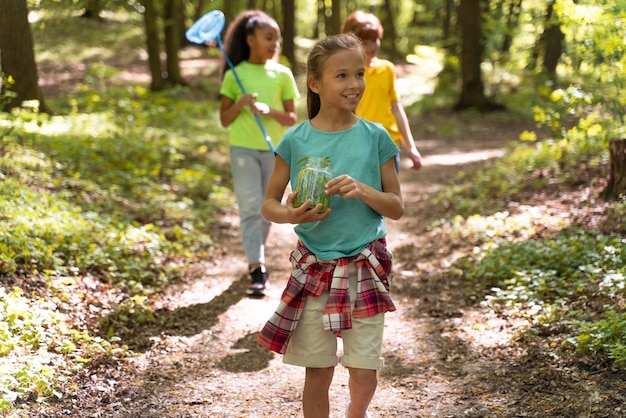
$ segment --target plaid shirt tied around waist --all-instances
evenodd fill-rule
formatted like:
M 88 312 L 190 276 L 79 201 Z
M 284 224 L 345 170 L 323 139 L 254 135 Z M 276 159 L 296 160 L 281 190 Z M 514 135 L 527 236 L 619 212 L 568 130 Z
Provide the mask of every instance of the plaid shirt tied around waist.
M 290 260 L 293 267 L 293 271 L 284 290 L 278 307 L 260 332 L 258 339 L 259 344 L 272 351 L 282 354 L 286 351 L 288 342 L 301 316 L 307 296 L 319 297 L 326 288 L 330 292 L 323 316 L 324 330 L 335 332 L 352 328 L 352 318 L 362 318 L 396 310 L 389 293 L 392 253 L 387 249 L 385 240 L 381 239 L 371 243 L 355 256 L 328 261 L 319 260 L 299 241 L 295 250 L 291 252 Z M 348 288 L 348 263 L 355 263 L 357 271 L 357 295 L 352 314 L 350 310 L 351 303 Z

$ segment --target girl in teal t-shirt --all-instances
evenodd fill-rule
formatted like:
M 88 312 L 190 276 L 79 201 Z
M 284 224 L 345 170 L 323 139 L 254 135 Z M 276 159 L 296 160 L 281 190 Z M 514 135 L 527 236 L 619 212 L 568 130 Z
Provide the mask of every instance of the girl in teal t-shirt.
M 377 371 L 383 366 L 382 345 L 385 313 L 396 309 L 389 295 L 389 274 L 391 270 L 391 254 L 386 247 L 385 218 L 398 219 L 404 214 L 404 206 L 394 159 L 399 150 L 383 126 L 355 116 L 354 112 L 365 89 L 362 43 L 353 33 L 327 37 L 318 42 L 309 53 L 307 83 L 308 120 L 289 129 L 276 149 L 276 160 L 262 208 L 263 215 L 272 222 L 294 224 L 299 241 L 290 256 L 293 268 L 277 309 L 259 333 L 258 342 L 266 348 L 283 354 L 283 362 L 306 368 L 302 405 L 304 416 L 329 416 L 329 391 L 336 366 L 339 361 L 350 371 L 350 402 L 346 407 L 346 417 L 368 417 L 367 409 L 377 387 Z M 282 200 L 288 183 L 296 187 L 298 173 L 306 157 L 328 158 L 334 176 L 324 186 L 325 193 L 331 197 L 329 209 L 322 211 L 322 203 L 310 208 L 310 199 L 296 208 L 294 204 L 298 190 L 288 195 L 283 205 Z M 337 354 L 337 335 L 340 331 L 343 342 L 343 355 L 340 361 Z

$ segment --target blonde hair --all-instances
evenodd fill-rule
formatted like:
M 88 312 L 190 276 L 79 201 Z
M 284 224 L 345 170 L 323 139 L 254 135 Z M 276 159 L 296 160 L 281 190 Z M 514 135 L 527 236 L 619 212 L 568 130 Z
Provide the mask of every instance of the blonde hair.
M 311 50 L 308 57 L 307 64 L 307 81 L 311 79 L 320 79 L 327 59 L 334 54 L 349 49 L 356 49 L 362 52 L 361 40 L 353 33 L 342 34 L 331 36 L 317 42 Z M 308 118 L 312 119 L 318 114 L 321 107 L 321 103 L 319 95 L 311 90 L 307 85 L 307 110 Z
M 382 39 L 384 31 L 383 27 L 379 19 L 375 15 L 361 11 L 355 11 L 348 16 L 345 20 L 342 29 L 342 33 L 347 33 L 351 32 L 356 34 L 361 40 L 373 40 Z

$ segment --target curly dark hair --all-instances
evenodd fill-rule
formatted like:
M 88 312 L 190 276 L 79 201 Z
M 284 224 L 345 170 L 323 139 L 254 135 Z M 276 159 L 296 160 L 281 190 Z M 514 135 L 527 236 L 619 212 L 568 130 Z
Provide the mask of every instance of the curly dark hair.
M 247 40 L 247 36 L 253 33 L 257 28 L 270 27 L 278 27 L 277 23 L 271 16 L 260 10 L 247 10 L 238 14 L 227 28 L 224 42 L 224 46 L 226 53 L 234 66 L 248 59 L 250 55 L 250 49 Z M 224 74 L 229 68 L 228 64 L 225 59 L 222 68 L 222 79 Z

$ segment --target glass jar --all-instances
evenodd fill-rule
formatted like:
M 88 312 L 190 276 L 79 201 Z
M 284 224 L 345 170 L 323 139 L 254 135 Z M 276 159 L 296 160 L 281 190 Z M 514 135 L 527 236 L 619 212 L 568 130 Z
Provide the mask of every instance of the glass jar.
M 334 176 L 330 166 L 331 162 L 329 157 L 307 157 L 302 160 L 304 160 L 304 164 L 299 171 L 295 190 L 298 193 L 294 202 L 294 207 L 299 207 L 307 200 L 311 201 L 309 209 L 313 208 L 318 204 L 322 204 L 321 212 L 326 211 L 330 205 L 330 196 L 324 192 L 325 184 Z

